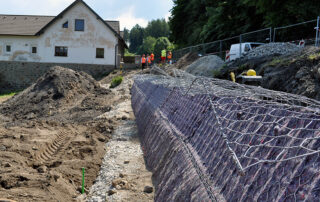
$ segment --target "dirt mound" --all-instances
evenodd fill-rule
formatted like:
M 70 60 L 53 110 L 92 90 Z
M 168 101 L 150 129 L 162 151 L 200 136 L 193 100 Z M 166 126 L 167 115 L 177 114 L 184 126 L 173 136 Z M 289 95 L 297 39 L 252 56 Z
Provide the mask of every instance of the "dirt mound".
M 218 69 L 223 66 L 224 62 L 220 57 L 213 55 L 208 55 L 210 56 L 205 56 L 200 58 L 188 66 L 186 68 L 186 72 L 198 76 L 204 76 L 213 77 L 214 73 L 214 71 Z
M 23 118 L 30 119 L 51 116 L 58 112 L 62 112 L 67 110 L 71 107 L 80 102 L 89 94 L 107 94 L 108 91 L 100 87 L 100 85 L 89 75 L 83 72 L 78 72 L 62 67 L 57 66 L 52 68 L 40 78 L 35 83 L 25 90 L 6 102 L 0 109 L 3 114 L 13 117 L 17 119 Z
M 179 69 L 183 69 L 185 70 L 188 65 L 189 65 L 198 59 L 199 57 L 197 53 L 191 52 L 192 53 L 188 53 L 178 60 L 178 61 L 175 65 L 175 67 Z

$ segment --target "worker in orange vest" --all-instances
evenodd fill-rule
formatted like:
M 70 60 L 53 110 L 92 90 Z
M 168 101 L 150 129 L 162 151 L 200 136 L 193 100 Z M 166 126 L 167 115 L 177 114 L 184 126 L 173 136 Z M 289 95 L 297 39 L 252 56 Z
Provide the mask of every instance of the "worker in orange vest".
M 153 66 L 154 62 L 154 55 L 155 54 L 151 53 L 151 63 Z
M 146 59 L 147 69 L 150 65 L 151 67 L 151 58 L 148 53 Z
M 170 50 L 168 53 L 167 60 L 168 58 L 168 63 L 171 64 L 172 64 L 172 59 L 171 61 L 172 57 L 172 52 Z
M 145 54 L 143 54 L 141 60 L 142 70 L 145 68 L 146 64 L 146 59 Z

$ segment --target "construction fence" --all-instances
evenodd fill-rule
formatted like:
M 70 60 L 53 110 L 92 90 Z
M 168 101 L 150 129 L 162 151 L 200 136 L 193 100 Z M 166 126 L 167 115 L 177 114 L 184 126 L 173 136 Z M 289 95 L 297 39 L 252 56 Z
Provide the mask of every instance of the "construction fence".
M 247 42 L 269 43 L 274 42 L 289 42 L 294 43 L 298 45 L 300 41 L 304 41 L 306 45 L 312 45 L 319 46 L 319 36 L 319 26 L 320 18 L 318 17 L 317 19 L 295 24 L 281 27 L 273 28 L 271 27 L 263 29 L 241 34 L 242 35 L 232 37 L 225 39 L 207 43 L 200 44 L 193 46 L 188 47 L 173 51 L 173 59 L 177 61 L 179 59 L 185 55 L 185 54 L 193 52 L 202 55 L 215 55 L 219 56 L 224 59 L 227 51 L 229 51 L 232 44 L 241 44 Z

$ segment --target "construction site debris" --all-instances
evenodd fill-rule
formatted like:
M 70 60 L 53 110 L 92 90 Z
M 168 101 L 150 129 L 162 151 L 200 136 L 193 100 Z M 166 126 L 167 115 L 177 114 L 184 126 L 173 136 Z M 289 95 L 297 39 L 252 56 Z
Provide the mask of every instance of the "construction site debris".
M 218 69 L 224 65 L 224 61 L 219 57 L 214 55 L 211 55 L 207 56 L 201 57 L 188 66 L 186 68 L 186 72 L 198 76 L 202 76 L 213 77 L 213 75 L 214 71 Z

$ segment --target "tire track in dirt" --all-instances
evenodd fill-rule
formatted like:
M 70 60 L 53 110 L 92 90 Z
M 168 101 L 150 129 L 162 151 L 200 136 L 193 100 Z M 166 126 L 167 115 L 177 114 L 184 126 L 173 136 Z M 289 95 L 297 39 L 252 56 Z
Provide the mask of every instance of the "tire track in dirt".
M 63 132 L 59 134 L 58 134 L 56 138 L 49 144 L 46 144 L 43 149 L 40 150 L 35 156 L 35 160 L 38 161 L 39 164 L 43 164 L 48 163 L 56 159 L 63 153 L 70 143 L 73 137 L 73 134 L 71 138 L 68 133 Z

